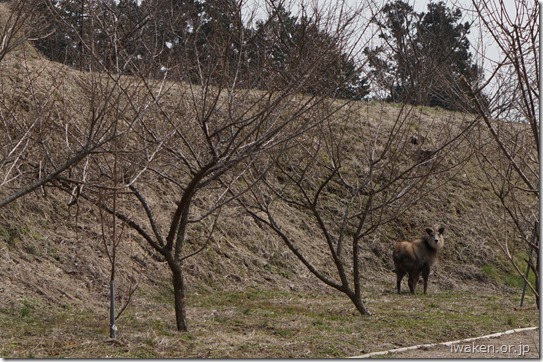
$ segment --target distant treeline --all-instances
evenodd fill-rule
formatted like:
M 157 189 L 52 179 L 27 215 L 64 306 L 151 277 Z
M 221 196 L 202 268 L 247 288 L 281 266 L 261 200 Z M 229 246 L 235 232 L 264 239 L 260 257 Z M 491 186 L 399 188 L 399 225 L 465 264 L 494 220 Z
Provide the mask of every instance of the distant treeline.
M 320 67 L 311 80 L 304 80 L 303 92 L 312 93 L 326 91 L 333 97 L 359 100 L 378 91 L 387 100 L 442 107 L 457 110 L 470 110 L 458 85 L 460 76 L 471 84 L 481 82 L 482 72 L 473 62 L 467 35 L 470 29 L 470 23 L 463 23 L 461 10 L 448 8 L 444 2 L 430 3 L 426 12 L 417 13 L 409 3 L 402 1 L 388 2 L 372 19 L 378 30 L 378 39 L 372 43 L 382 45 L 366 48 L 355 54 L 344 46 L 349 39 L 338 39 L 329 31 L 317 14 L 296 15 L 277 2 L 270 2 L 268 14 L 248 27 L 242 19 L 241 5 L 235 0 L 204 1 L 193 0 L 37 0 L 36 11 L 42 14 L 44 25 L 36 27 L 35 46 L 50 59 L 84 70 L 104 70 L 126 74 L 136 74 L 154 77 L 172 76 L 187 81 L 198 83 L 203 73 L 212 74 L 215 82 L 223 84 L 235 83 L 249 88 L 262 89 L 280 88 L 296 80 L 299 68 L 314 63 Z

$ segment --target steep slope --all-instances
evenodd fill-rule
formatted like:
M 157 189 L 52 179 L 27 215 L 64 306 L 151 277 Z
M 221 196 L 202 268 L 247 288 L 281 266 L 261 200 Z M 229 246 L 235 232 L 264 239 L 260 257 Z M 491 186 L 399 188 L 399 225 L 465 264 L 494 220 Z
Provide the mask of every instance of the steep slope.
M 406 211 L 376 230 L 361 246 L 364 265 L 363 286 L 366 291 L 379 292 L 393 289 L 395 279 L 391 256 L 394 239 L 418 237 L 425 227 L 440 221 L 445 227 L 446 245 L 439 265 L 429 282 L 431 291 L 483 290 L 496 291 L 518 288 L 519 282 L 498 250 L 489 231 L 489 224 L 499 232 L 505 232 L 496 215 L 500 215 L 500 208 L 478 167 L 473 146 L 488 137 L 483 128 L 473 126 L 455 146 L 441 155 L 442 170 L 427 181 L 425 194 Z M 101 215 L 97 209 L 83 202 L 71 204 L 70 196 L 51 186 L 37 190 L 0 210 L 0 310 L 11 310 L 30 298 L 55 307 L 78 305 L 87 308 L 104 309 L 107 303 L 110 266 L 101 235 Z M 211 243 L 203 252 L 185 261 L 188 291 L 244 290 L 254 286 L 267 289 L 332 292 L 313 277 L 280 240 L 264 226 L 256 223 L 233 203 L 223 209 Z M 89 95 L 89 87 L 102 85 L 106 75 L 81 72 L 44 59 L 27 43 L 8 54 L 0 64 L 1 113 L 3 122 L 30 120 L 41 114 L 85 129 L 96 100 Z M 473 120 L 473 116 L 420 107 L 410 109 L 404 120 L 410 124 L 397 147 L 398 164 L 430 155 L 445 133 L 460 129 Z M 120 298 L 126 298 L 129 285 L 139 284 L 141 296 L 157 287 L 169 288 L 170 274 L 165 264 L 136 232 L 127 230 L 118 255 Z M 365 159 L 378 135 L 387 136 L 395 123 L 407 111 L 400 105 L 371 102 L 358 102 L 349 107 L 351 122 L 334 132 L 357 135 L 356 140 L 342 145 L 353 170 L 358 159 Z M 303 227 L 309 216 L 293 207 L 283 206 L 281 219 L 297 237 L 301 248 L 315 256 L 315 263 L 332 275 L 335 268 L 325 253 L 317 232 Z M 139 182 L 148 187 L 154 203 L 167 218 L 173 211 L 172 187 L 164 184 L 152 174 L 146 173 Z M 49 130 L 60 160 L 66 150 L 62 134 Z M 137 95 L 141 83 L 131 77 L 122 77 L 123 83 Z M 183 85 L 173 84 L 164 101 L 174 101 Z M 486 153 L 496 153 L 493 143 L 484 143 Z M 28 151 L 27 157 L 41 157 L 37 147 Z M 0 187 L 0 197 L 7 195 L 13 190 Z M 142 210 L 133 212 L 135 218 L 144 218 Z M 2 13 L 6 11 L 4 4 L 0 4 Z M 49 131 L 45 123 L 42 130 Z M 202 237 L 195 233 L 192 238 Z
M 48 188 L 27 196 L 1 210 L 2 262 L 0 272 L 6 283 L 4 289 L 5 301 L 15 301 L 25 294 L 36 292 L 56 304 L 67 297 L 70 302 L 90 303 L 104 300 L 107 291 L 108 262 L 100 237 L 100 216 L 97 210 L 83 203 L 68 206 L 70 196 Z M 425 226 L 440 222 L 446 226 L 446 244 L 440 264 L 432 283 L 445 289 L 488 287 L 491 280 L 484 272 L 483 265 L 495 265 L 498 270 L 509 270 L 492 244 L 481 216 L 481 206 L 499 209 L 485 185 L 483 175 L 478 174 L 475 160 L 469 157 L 471 151 L 465 145 L 445 155 L 443 163 L 460 164 L 446 174 L 441 174 L 428 184 L 429 189 L 435 189 L 393 222 L 383 226 L 362 246 L 365 269 L 364 283 L 366 288 L 392 287 L 394 278 L 391 254 L 394 239 L 419 237 Z M 214 242 L 201 254 L 186 261 L 189 288 L 245 288 L 251 285 L 264 285 L 276 288 L 312 288 L 319 283 L 277 238 L 266 228 L 255 223 L 233 204 L 225 209 L 216 231 Z M 75 114 L 86 107 L 76 101 L 78 93 L 85 93 L 77 87 L 86 75 L 42 59 L 37 59 L 21 72 L 11 69 L 2 76 L 4 99 L 22 103 L 25 83 L 9 83 L 9 79 L 24 76 L 28 69 L 39 69 L 39 76 L 30 80 L 42 85 L 44 92 L 51 80 L 48 74 L 62 75 L 62 81 L 57 75 L 54 82 L 62 82 L 62 86 L 69 90 L 62 101 L 68 114 Z M 119 264 L 126 278 L 134 274 L 143 276 L 143 283 L 167 282 L 169 275 L 164 263 L 153 258 L 152 249 L 133 232 L 129 232 L 126 241 L 122 243 Z M 413 112 L 427 140 L 426 148 L 431 147 L 432 133 L 424 131 L 425 127 L 440 129 L 451 123 L 461 123 L 466 116 L 432 109 L 420 109 Z M 400 106 L 371 103 L 356 104 L 367 124 L 352 125 L 353 129 L 363 127 L 366 132 L 372 122 L 378 123 L 387 117 L 395 118 Z M 300 243 L 308 250 L 322 248 L 315 235 L 300 228 L 299 220 L 291 219 L 292 228 L 298 232 Z M 171 195 L 169 188 L 149 179 L 154 185 L 154 199 L 167 216 L 172 210 L 172 203 L 161 195 Z M 416 157 L 421 151 L 420 145 L 409 145 L 401 152 L 409 152 L 408 157 Z M 355 145 L 349 152 L 353 154 L 365 155 L 364 144 Z M 281 214 L 303 219 L 303 215 L 287 207 Z M 325 265 L 333 272 L 333 266 L 322 253 L 320 264 Z M 1 65 L 9 68 L 10 62 Z

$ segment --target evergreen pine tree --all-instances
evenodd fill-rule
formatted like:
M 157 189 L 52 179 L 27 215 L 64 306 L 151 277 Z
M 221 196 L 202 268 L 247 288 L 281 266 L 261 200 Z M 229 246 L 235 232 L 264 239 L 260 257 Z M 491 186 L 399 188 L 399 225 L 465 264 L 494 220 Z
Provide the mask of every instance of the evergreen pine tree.
M 466 102 L 462 95 L 463 91 L 458 85 L 458 79 L 462 77 L 475 84 L 481 81 L 482 72 L 473 62 L 469 49 L 470 43 L 467 37 L 470 29 L 470 23 L 462 23 L 462 13 L 460 9 L 451 9 L 442 2 L 428 4 L 427 12 L 418 13 L 405 1 L 397 0 L 384 6 L 382 10 L 382 18 L 375 22 L 381 31 L 380 37 L 383 41 L 383 45 L 373 48 L 366 48 L 365 53 L 368 57 L 372 78 L 376 85 L 387 90 L 389 100 L 394 101 L 441 107 L 453 110 L 468 111 L 472 110 L 472 106 Z

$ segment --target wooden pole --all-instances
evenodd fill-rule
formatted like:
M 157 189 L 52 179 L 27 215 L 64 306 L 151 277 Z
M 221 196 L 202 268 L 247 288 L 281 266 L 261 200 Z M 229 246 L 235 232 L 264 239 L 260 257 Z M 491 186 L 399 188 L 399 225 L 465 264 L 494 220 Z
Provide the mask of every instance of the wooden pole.
M 110 338 L 115 339 L 116 337 L 116 332 L 117 328 L 115 324 L 115 294 L 114 281 L 112 278 L 110 281 Z

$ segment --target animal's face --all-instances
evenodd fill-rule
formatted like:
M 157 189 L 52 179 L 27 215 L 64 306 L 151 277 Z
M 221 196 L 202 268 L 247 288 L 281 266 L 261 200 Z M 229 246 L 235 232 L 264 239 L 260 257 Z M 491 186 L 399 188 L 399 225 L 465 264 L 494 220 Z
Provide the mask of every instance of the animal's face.
M 441 241 L 442 243 L 440 244 L 443 244 L 443 240 L 444 227 L 441 227 L 437 229 L 437 232 L 430 228 L 427 228 L 426 231 L 427 232 L 431 242 L 432 242 L 437 246 L 440 242 Z

